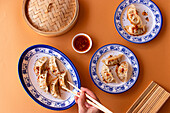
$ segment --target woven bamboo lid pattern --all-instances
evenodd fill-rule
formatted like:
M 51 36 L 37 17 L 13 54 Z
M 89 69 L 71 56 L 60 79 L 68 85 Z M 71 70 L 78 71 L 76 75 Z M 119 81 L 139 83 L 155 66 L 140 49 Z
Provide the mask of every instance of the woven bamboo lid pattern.
M 78 0 L 25 0 L 23 5 L 23 11 L 24 17 L 29 26 L 34 30 L 40 34 L 45 35 L 51 36 L 56 35 L 60 35 L 66 32 L 71 29 L 71 28 L 75 23 L 77 19 L 79 8 L 78 4 Z

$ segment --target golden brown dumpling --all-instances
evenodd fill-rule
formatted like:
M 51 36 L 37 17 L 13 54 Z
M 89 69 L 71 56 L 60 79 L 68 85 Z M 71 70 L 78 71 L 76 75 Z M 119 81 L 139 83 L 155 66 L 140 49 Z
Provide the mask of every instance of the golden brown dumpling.
M 146 26 L 144 25 L 127 25 L 129 26 L 125 26 L 126 33 L 127 31 L 130 35 L 137 36 L 144 34 L 146 31 Z
M 131 5 L 130 6 L 127 11 L 127 19 L 132 23 L 130 24 L 137 25 L 142 25 L 142 21 L 140 17 L 137 12 L 136 8 L 133 4 Z
M 35 62 L 34 69 L 34 71 L 37 76 L 41 74 L 44 69 L 43 69 L 46 62 L 47 62 L 48 58 L 48 57 L 45 56 L 40 58 Z
M 116 81 L 109 69 L 109 67 L 104 64 L 102 67 L 102 69 L 101 73 L 103 81 L 106 83 L 116 82 Z
M 129 66 L 128 62 L 124 61 L 125 62 L 120 63 L 120 66 L 118 66 L 117 73 L 118 78 L 123 82 L 126 82 L 130 79 L 131 75 L 129 73 Z
M 67 81 L 68 81 L 68 79 L 66 71 L 65 72 L 61 72 L 59 78 L 59 83 L 61 88 L 64 87 L 69 89 L 69 85 Z
M 56 59 L 55 56 L 51 56 L 49 60 L 49 67 L 52 73 L 52 74 L 57 75 L 59 72 L 60 74 L 60 72 L 56 63 Z
M 123 54 L 119 54 L 119 55 L 112 56 L 112 55 L 107 58 L 102 60 L 103 63 L 107 66 L 113 66 L 119 63 L 121 60 L 123 56 Z
M 47 79 L 47 71 L 44 71 L 42 74 L 38 75 L 37 81 L 40 87 L 40 88 L 44 90 L 44 92 L 48 92 Z
M 59 78 L 57 76 L 55 79 L 51 81 L 50 88 L 50 93 L 51 93 L 53 97 L 57 98 L 61 98 L 60 90 L 59 85 Z

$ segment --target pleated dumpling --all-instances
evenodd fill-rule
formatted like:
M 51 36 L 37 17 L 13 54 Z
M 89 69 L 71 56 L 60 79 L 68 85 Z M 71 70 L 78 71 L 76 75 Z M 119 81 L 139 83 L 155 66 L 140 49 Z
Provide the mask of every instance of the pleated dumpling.
M 132 23 L 130 24 L 138 25 L 142 25 L 142 21 L 139 15 L 138 14 L 138 13 L 135 6 L 133 4 L 131 5 L 130 6 L 127 11 L 127 19 Z
M 123 54 L 119 54 L 119 55 L 112 56 L 112 55 L 107 58 L 102 60 L 103 63 L 107 66 L 113 66 L 119 63 L 121 60 L 123 56 Z
M 129 66 L 128 62 L 124 61 L 125 62 L 120 63 L 120 66 L 118 66 L 117 71 L 117 75 L 119 79 L 123 82 L 126 82 L 130 79 L 131 75 L 130 73 L 129 75 Z
M 116 82 L 116 81 L 111 72 L 109 69 L 109 67 L 104 64 L 102 67 L 102 69 L 101 73 L 103 81 L 106 83 Z
M 67 81 L 68 81 L 68 77 L 66 71 L 62 72 L 61 72 L 59 77 L 59 81 L 61 88 L 64 87 L 69 89 L 69 85 Z
M 42 68 L 44 68 L 44 64 L 47 62 L 48 58 L 48 57 L 45 56 L 40 58 L 35 62 L 34 69 L 34 71 L 37 76 L 41 74 L 44 69 Z
M 47 71 L 43 71 L 43 73 L 39 75 L 38 76 L 37 81 L 39 85 L 40 88 L 44 90 L 44 92 L 48 92 L 47 79 L 47 74 L 48 72 Z
M 130 35 L 137 36 L 144 34 L 146 31 L 146 26 L 144 25 L 127 25 L 129 26 L 125 26 L 126 33 L 127 31 Z
M 49 67 L 52 73 L 52 74 L 57 75 L 59 72 L 60 74 L 60 72 L 57 65 L 55 56 L 51 56 L 49 60 Z
M 51 81 L 50 88 L 50 93 L 51 93 L 53 97 L 57 98 L 61 98 L 60 90 L 59 85 L 59 78 L 57 76 L 55 79 Z

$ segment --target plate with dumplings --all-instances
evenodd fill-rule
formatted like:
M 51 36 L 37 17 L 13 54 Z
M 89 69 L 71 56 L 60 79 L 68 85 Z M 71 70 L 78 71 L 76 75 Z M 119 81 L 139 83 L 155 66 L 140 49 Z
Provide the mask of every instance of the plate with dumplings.
M 89 69 L 91 78 L 96 86 L 103 91 L 109 93 L 115 94 L 122 93 L 128 90 L 134 85 L 137 80 L 139 73 L 139 64 L 137 59 L 135 55 L 131 50 L 124 46 L 119 44 L 108 44 L 98 49 L 94 54 L 91 59 Z
M 130 42 L 135 43 L 145 43 L 150 41 L 154 39 L 159 33 L 162 27 L 162 21 L 163 21 L 161 12 L 157 5 L 152 1 L 150 0 L 124 0 L 117 8 L 114 16 L 114 20 L 115 26 L 119 34 L 125 39 Z
M 70 82 L 79 88 L 80 88 L 80 81 L 78 73 L 74 65 L 73 64 L 66 55 L 57 49 L 47 45 L 33 45 L 25 50 L 22 54 L 19 60 L 18 67 L 18 72 L 21 83 L 28 94 L 34 101 L 46 108 L 54 110 L 64 110 L 69 108 L 75 104 L 74 95 L 64 90 L 63 87 L 64 87 L 73 91 L 74 92 L 78 92 L 77 90 L 72 87 L 69 86 L 68 81 Z

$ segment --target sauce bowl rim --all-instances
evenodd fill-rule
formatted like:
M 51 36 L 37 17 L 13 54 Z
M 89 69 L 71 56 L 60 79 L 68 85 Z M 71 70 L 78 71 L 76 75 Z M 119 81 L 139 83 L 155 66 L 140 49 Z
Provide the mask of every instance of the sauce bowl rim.
M 75 51 L 78 53 L 85 53 L 89 51 L 91 49 L 92 45 L 92 41 L 89 35 L 88 35 L 84 33 L 79 33 L 75 35 L 72 40 L 72 47 L 74 50 Z M 79 51 L 76 49 L 75 49 L 74 45 L 74 41 L 76 37 L 81 36 L 82 36 L 82 35 L 88 38 L 90 42 L 90 44 L 87 50 L 83 51 Z

